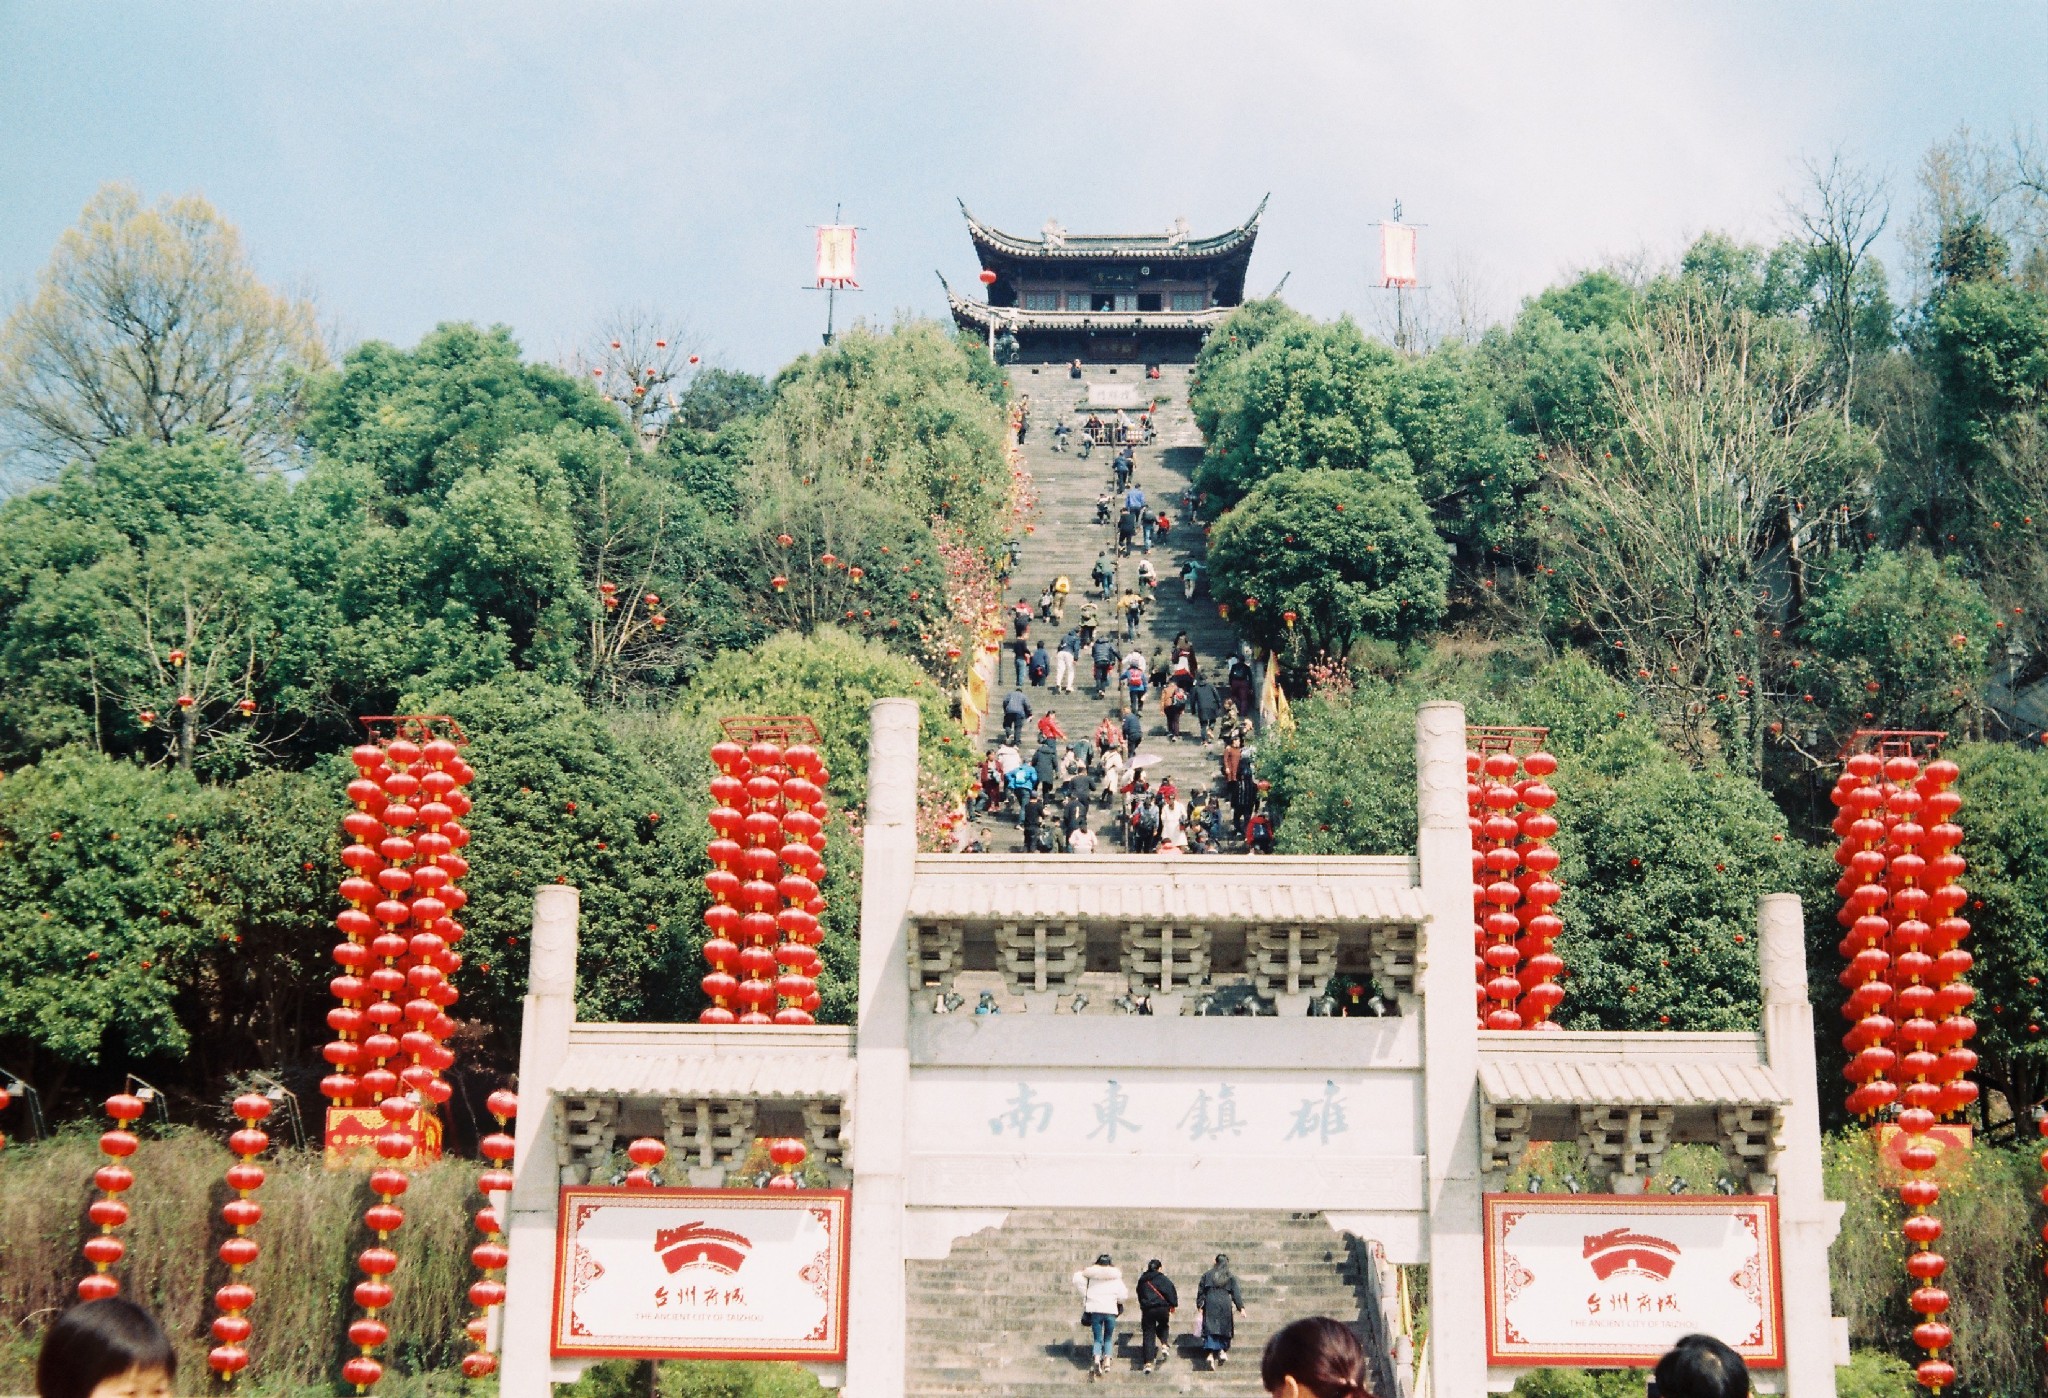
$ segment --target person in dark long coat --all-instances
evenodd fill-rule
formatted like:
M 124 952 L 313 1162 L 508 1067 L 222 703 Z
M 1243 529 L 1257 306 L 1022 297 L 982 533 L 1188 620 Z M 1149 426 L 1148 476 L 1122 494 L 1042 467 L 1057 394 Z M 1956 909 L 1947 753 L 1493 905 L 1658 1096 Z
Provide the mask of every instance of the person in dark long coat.
M 1209 1368 L 1214 1369 L 1227 1362 L 1229 1348 L 1234 1337 L 1235 1314 L 1245 1309 L 1241 1288 L 1224 1254 L 1218 1254 L 1214 1266 L 1202 1276 L 1198 1285 L 1196 1304 L 1202 1315 L 1202 1342 Z
M 1191 709 L 1200 729 L 1200 738 L 1206 748 L 1211 741 L 1213 728 L 1221 718 L 1223 701 L 1216 687 L 1205 677 L 1198 677 L 1193 684 L 1191 696 Z

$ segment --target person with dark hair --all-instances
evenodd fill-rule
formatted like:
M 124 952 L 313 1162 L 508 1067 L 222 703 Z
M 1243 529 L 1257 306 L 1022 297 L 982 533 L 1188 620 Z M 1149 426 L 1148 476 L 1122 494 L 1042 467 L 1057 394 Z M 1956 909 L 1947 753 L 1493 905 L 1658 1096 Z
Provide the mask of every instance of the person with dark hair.
M 38 1398 L 171 1398 L 176 1368 L 176 1355 L 165 1333 L 148 1311 L 126 1299 L 117 1297 L 80 1303 L 61 1314 L 45 1333 L 35 1370 Z
M 1196 1304 L 1202 1315 L 1202 1342 L 1209 1368 L 1214 1370 L 1227 1361 L 1229 1348 L 1234 1337 L 1235 1314 L 1245 1310 L 1240 1284 L 1229 1266 L 1227 1255 L 1218 1253 L 1213 1267 L 1202 1276 L 1198 1284 Z
M 1260 1373 L 1262 1385 L 1273 1398 L 1373 1398 L 1363 1345 L 1352 1328 L 1334 1319 L 1320 1316 L 1293 1321 L 1271 1337 L 1263 1350 Z
M 1129 1293 L 1109 1253 L 1098 1255 L 1095 1263 L 1075 1273 L 1072 1281 L 1083 1297 L 1083 1316 L 1091 1331 L 1092 1353 L 1091 1378 L 1106 1374 L 1115 1348 L 1116 1322 Z
M 1653 1371 L 1658 1398 L 1747 1398 L 1751 1390 L 1746 1366 L 1741 1356 L 1719 1339 L 1702 1334 L 1684 1336 L 1660 1359 Z
M 1163 1362 L 1160 1353 L 1161 1344 L 1171 1349 L 1171 1317 L 1178 1304 L 1177 1292 L 1171 1279 L 1163 1272 L 1161 1260 L 1154 1258 L 1137 1280 L 1136 1291 L 1140 1309 L 1142 1344 L 1142 1372 L 1151 1373 Z

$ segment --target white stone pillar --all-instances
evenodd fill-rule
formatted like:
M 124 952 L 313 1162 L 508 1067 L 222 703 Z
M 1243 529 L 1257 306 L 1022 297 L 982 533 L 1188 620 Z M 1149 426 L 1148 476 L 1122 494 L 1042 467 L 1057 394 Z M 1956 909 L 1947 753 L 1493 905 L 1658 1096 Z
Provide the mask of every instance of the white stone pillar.
M 574 1014 L 580 892 L 573 886 L 550 885 L 537 890 L 530 946 L 529 988 L 523 1004 L 514 1185 L 509 1197 L 507 1297 L 503 1310 L 500 1398 L 548 1398 L 553 1380 L 550 1347 L 559 1175 L 557 1148 L 560 1132 L 559 1109 L 548 1088 L 567 1054 Z M 493 1201 L 502 1212 L 508 1207 L 502 1194 Z
M 855 1094 L 853 1100 L 851 1258 L 845 1393 L 851 1398 L 896 1398 L 904 1391 L 907 1317 L 904 1229 L 910 997 L 907 907 L 915 867 L 919 708 L 913 699 L 881 699 L 872 706 L 867 809 L 863 832 L 863 874 Z
M 1792 1097 L 1780 1129 L 1776 1166 L 1784 1305 L 1787 1398 L 1835 1398 L 1835 1333 L 1829 1285 L 1828 1251 L 1839 1228 L 1843 1207 L 1824 1198 L 1813 1014 L 1809 998 L 1801 901 L 1796 895 L 1779 893 L 1760 899 L 1758 923 L 1763 1025 L 1767 1058 L 1775 1076 Z
M 1463 706 L 1451 701 L 1423 704 L 1417 715 L 1418 851 L 1422 895 L 1430 919 L 1421 932 L 1421 965 L 1417 979 L 1422 1019 L 1430 1316 L 1427 1362 L 1431 1398 L 1483 1398 L 1487 1384 L 1477 1093 L 1478 1052 L 1473 971 L 1471 843 L 1466 798 L 1466 732 Z

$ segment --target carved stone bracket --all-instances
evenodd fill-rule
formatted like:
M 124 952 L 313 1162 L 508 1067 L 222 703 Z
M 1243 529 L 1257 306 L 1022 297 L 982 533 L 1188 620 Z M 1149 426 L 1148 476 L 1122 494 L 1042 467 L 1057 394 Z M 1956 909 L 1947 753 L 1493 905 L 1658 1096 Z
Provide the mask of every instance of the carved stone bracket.
M 1718 1142 L 1731 1177 L 1746 1184 L 1752 1194 L 1776 1193 L 1777 1138 L 1782 1118 L 1781 1109 L 1773 1106 L 1723 1106 L 1717 1113 Z
M 1498 1104 L 1481 1100 L 1481 1170 L 1484 1175 L 1503 1176 L 1518 1164 L 1529 1142 L 1532 1111 L 1526 1104 Z
M 925 924 L 911 922 L 907 938 L 909 957 L 908 973 L 912 990 L 947 986 L 963 966 L 964 930 L 959 924 Z
M 616 1142 L 620 1104 L 615 1098 L 571 1097 L 562 1101 L 563 1127 L 557 1146 L 557 1163 L 559 1168 L 580 1170 L 587 1181 L 592 1171 L 602 1166 L 613 1150 Z
M 1338 934 L 1334 928 L 1257 928 L 1251 931 L 1249 966 L 1255 985 L 1262 996 L 1312 994 L 1320 992 L 1337 970 Z
M 1413 993 L 1419 971 L 1420 929 L 1413 925 L 1384 925 L 1373 928 L 1370 945 L 1370 958 L 1374 980 L 1389 992 L 1404 995 Z
M 1167 925 L 1131 925 L 1124 930 L 1121 940 L 1121 962 L 1134 990 L 1141 988 L 1150 993 L 1169 994 L 1207 985 L 1210 976 L 1213 935 L 1207 927 L 1177 928 Z
M 1083 966 L 1086 939 L 1082 928 L 1074 922 L 1061 925 L 1003 926 L 997 930 L 997 941 L 1006 987 L 1013 994 L 1071 991 Z
M 1633 1192 L 1657 1168 L 1668 1148 L 1676 1113 L 1673 1108 L 1633 1106 L 1583 1106 L 1578 1109 L 1578 1143 L 1581 1166 L 1590 1173 L 1607 1175 L 1617 1192 Z

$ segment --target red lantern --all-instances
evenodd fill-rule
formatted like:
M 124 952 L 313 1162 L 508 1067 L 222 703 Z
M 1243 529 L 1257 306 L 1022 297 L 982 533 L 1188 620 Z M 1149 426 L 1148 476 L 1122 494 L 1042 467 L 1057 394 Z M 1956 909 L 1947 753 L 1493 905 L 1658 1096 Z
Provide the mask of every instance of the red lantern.
M 997 275 L 993 270 L 985 269 L 978 274 L 978 280 L 985 286 L 992 286 L 997 279 Z

